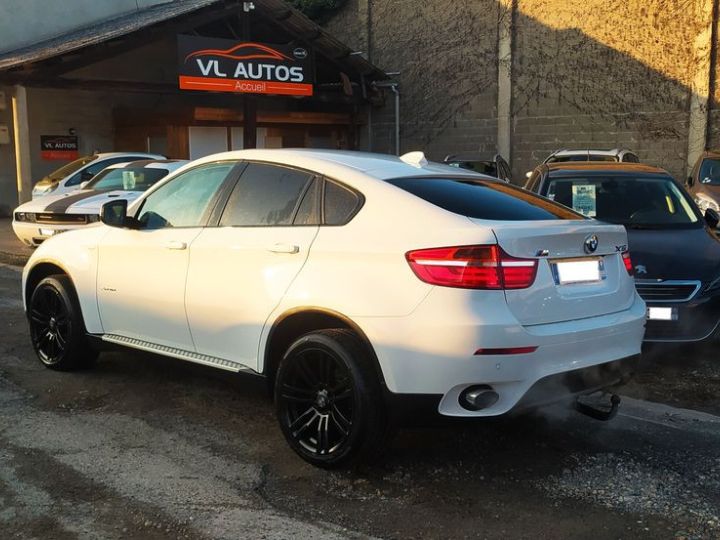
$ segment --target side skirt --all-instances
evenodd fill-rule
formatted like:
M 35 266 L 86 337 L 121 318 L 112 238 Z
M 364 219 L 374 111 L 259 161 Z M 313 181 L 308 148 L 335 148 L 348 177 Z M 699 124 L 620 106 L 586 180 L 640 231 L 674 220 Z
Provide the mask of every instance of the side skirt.
M 215 357 L 181 349 L 157 344 L 123 336 L 110 334 L 92 335 L 93 341 L 101 341 L 103 346 L 106 344 L 132 348 L 144 351 L 158 354 L 234 372 L 243 372 L 251 374 L 258 375 L 258 373 L 250 368 L 239 363 Z

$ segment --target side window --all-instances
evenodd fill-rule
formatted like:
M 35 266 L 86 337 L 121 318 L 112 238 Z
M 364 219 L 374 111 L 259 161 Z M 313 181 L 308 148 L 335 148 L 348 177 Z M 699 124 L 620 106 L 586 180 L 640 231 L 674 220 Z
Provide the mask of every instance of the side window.
M 346 188 L 326 179 L 325 185 L 324 202 L 324 223 L 327 225 L 342 225 L 348 222 L 351 218 L 361 202 L 358 195 Z
M 280 166 L 258 163 L 250 163 L 244 171 L 228 201 L 220 221 L 220 226 L 274 226 L 291 225 L 300 198 L 312 176 L 308 173 Z
M 145 159 L 132 156 L 128 157 L 117 157 L 105 159 L 93 163 L 83 170 L 75 174 L 66 182 L 66 186 L 71 186 L 80 184 L 81 182 L 89 180 L 107 167 L 114 164 L 134 161 L 138 159 Z
M 138 216 L 142 229 L 155 229 L 173 227 L 194 227 L 203 226 L 213 208 L 216 196 L 224 180 L 235 165 L 235 162 L 224 162 L 204 165 L 188 171 L 165 184 L 149 195 L 143 203 Z

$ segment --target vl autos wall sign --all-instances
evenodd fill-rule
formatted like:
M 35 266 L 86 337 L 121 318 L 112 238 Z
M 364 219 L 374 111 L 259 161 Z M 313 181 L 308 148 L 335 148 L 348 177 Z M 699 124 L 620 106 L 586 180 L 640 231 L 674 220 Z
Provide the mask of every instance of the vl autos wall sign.
M 78 136 L 54 135 L 41 135 L 41 158 L 45 160 L 76 160 L 79 156 Z
M 179 88 L 185 90 L 198 90 L 202 91 L 309 96 L 313 94 L 313 79 L 312 58 L 308 51 L 301 47 L 293 47 L 252 42 L 239 42 L 235 40 L 178 35 L 178 54 Z

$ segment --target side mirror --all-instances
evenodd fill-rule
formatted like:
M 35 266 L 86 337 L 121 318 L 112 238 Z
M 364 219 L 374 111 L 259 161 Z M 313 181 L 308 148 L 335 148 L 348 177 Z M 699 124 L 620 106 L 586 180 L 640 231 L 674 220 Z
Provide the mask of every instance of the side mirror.
M 79 187 L 80 189 L 84 189 L 87 185 L 90 182 L 88 181 L 84 181 L 80 183 Z
M 527 171 L 529 172 L 526 172 L 525 176 L 528 180 L 532 175 L 532 171 Z
M 101 212 L 101 221 L 106 225 L 114 227 L 124 227 L 126 224 L 127 206 L 128 206 L 127 200 L 119 199 L 105 203 L 102 207 Z
M 720 221 L 720 214 L 715 210 L 711 208 L 707 208 L 704 215 L 704 218 L 708 226 L 712 229 L 716 229 Z
M 687 179 L 687 186 L 691 187 L 694 183 L 693 178 L 692 176 L 688 176 Z

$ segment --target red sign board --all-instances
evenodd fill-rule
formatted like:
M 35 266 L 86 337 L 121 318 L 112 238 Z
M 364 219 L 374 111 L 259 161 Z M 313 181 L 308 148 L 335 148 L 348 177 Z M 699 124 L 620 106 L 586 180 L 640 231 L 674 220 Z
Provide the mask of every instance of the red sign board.
M 223 92 L 309 96 L 313 95 L 311 60 L 307 50 L 301 47 L 292 47 L 251 42 L 239 42 L 231 40 L 179 35 L 178 39 L 179 89 Z
M 78 140 L 77 136 L 57 136 L 41 135 L 41 158 L 47 160 L 74 160 L 79 157 L 78 144 Z

